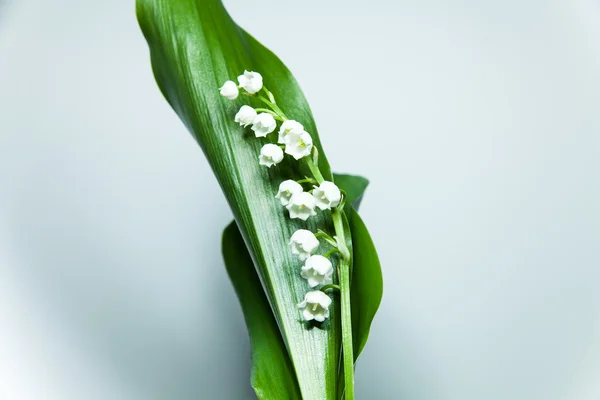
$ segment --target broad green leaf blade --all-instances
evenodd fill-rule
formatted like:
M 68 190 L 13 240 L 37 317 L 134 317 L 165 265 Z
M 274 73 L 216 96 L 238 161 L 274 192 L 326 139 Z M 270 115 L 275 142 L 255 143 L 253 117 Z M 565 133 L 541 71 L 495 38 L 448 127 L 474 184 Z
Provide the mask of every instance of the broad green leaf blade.
M 351 209 L 347 215 L 352 236 L 353 248 L 353 263 L 351 289 L 352 319 L 354 354 L 355 361 L 363 349 L 367 341 L 372 321 L 380 304 L 383 293 L 383 282 L 380 262 L 370 235 L 365 225 L 357 211 Z
M 261 287 L 261 283 L 237 226 L 234 221 L 223 231 L 222 244 L 222 249 L 225 265 L 241 305 L 250 337 L 250 342 L 252 349 L 252 362 L 251 383 L 259 399 L 301 399 L 299 388 L 292 364 L 283 340 L 267 299 Z
M 235 24 L 219 0 L 136 0 L 138 20 L 149 45 L 155 78 L 163 94 L 201 146 L 224 192 L 248 248 L 293 364 L 302 396 L 307 399 L 334 399 L 337 392 L 337 374 L 340 351 L 338 306 L 336 301 L 329 322 L 318 328 L 302 322 L 296 306 L 307 291 L 306 283 L 297 273 L 301 264 L 290 252 L 287 243 L 292 233 L 299 228 L 332 230 L 326 213 L 321 213 L 306 223 L 290 221 L 274 195 L 277 186 L 285 179 L 299 179 L 306 171 L 297 171 L 297 164 L 287 160 L 272 169 L 258 167 L 257 159 L 262 143 L 233 122 L 236 111 L 248 100 L 241 96 L 235 101 L 227 101 L 220 96 L 217 89 L 228 79 L 233 79 L 246 69 L 262 73 L 265 85 L 273 92 L 278 104 L 288 116 L 301 122 L 310 133 L 319 152 L 319 166 L 326 179 L 333 179 L 308 105 L 294 78 L 278 58 Z

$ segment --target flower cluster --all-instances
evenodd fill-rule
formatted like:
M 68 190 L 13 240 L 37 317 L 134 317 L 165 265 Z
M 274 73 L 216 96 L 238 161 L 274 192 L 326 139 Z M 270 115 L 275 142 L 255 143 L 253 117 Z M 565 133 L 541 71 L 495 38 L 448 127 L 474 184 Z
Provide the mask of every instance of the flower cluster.
M 238 78 L 238 84 L 228 80 L 220 89 L 220 94 L 227 99 L 234 100 L 241 94 L 254 97 L 262 101 L 269 108 L 254 108 L 247 105 L 242 105 L 233 120 L 241 126 L 249 127 L 257 138 L 268 138 L 270 134 L 277 130 L 278 121 L 281 122 L 275 144 L 275 138 L 263 145 L 258 157 L 260 165 L 270 168 L 280 163 L 286 154 L 297 160 L 305 159 L 315 176 L 297 181 L 289 179 L 282 182 L 275 196 L 288 211 L 290 218 L 304 221 L 317 214 L 317 210 L 330 210 L 343 207 L 343 192 L 332 182 L 324 180 L 313 157 L 313 142 L 311 136 L 300 122 L 287 118 L 277 105 L 274 96 L 263 84 L 263 77 L 257 72 L 244 71 Z M 342 253 L 337 238 L 320 231 L 316 234 L 306 229 L 299 229 L 290 237 L 291 252 L 304 262 L 299 275 L 305 279 L 310 288 L 314 289 L 320 286 L 320 290 L 312 290 L 307 292 L 303 300 L 298 305 L 305 320 L 322 322 L 330 316 L 329 307 L 332 301 L 325 291 L 330 288 L 339 289 L 333 282 L 334 267 L 329 257 L 335 253 Z M 315 254 L 320 245 L 319 236 L 333 248 L 323 255 Z M 306 191 L 304 185 L 311 185 Z
M 313 141 L 309 133 L 305 131 L 303 125 L 296 121 L 288 119 L 274 110 L 264 109 L 255 109 L 247 105 L 243 105 L 235 116 L 235 122 L 244 127 L 250 126 L 255 136 L 259 138 L 266 137 L 277 129 L 277 119 L 282 122 L 278 134 L 277 142 L 279 150 L 267 143 L 261 152 L 260 164 L 269 167 L 276 165 L 283 160 L 283 151 L 297 160 L 310 155 L 313 148 Z M 263 85 L 262 76 L 256 72 L 245 71 L 238 79 L 239 84 L 229 80 L 220 89 L 220 94 L 228 99 L 233 100 L 239 96 L 241 90 L 243 95 L 254 96 L 262 90 L 267 92 L 269 100 L 257 95 L 269 105 L 275 105 L 272 95 Z
M 292 219 L 297 218 L 305 221 L 311 216 L 316 215 L 315 209 L 327 210 L 339 205 L 341 200 L 341 192 L 337 186 L 333 183 L 328 181 L 323 181 L 319 186 L 315 186 L 311 192 L 305 192 L 303 188 L 298 182 L 291 180 L 286 180 L 280 184 L 279 189 L 275 197 L 279 199 L 282 205 L 287 208 Z

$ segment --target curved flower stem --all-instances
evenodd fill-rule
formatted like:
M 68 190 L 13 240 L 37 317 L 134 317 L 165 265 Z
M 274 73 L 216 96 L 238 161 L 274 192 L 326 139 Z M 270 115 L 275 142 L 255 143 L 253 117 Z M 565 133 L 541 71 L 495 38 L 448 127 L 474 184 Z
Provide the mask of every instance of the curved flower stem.
M 275 119 L 280 121 L 284 121 L 282 117 L 277 113 L 269 109 L 263 108 L 255 108 L 255 111 L 258 112 L 264 112 L 272 115 Z
M 326 284 L 328 285 L 324 285 L 320 290 L 323 292 L 325 292 L 327 290 L 331 289 L 339 291 L 340 290 L 340 286 L 335 284 Z
M 336 249 L 337 249 L 337 243 L 331 236 L 324 232 L 320 230 L 315 234 L 316 239 L 317 238 L 322 238 L 331 246 Z
M 338 252 L 340 251 L 336 248 L 332 248 L 334 249 L 331 249 L 324 254 L 324 257 L 328 258 L 328 257 L 337 252 Z
M 274 112 L 278 114 L 283 120 L 284 121 L 288 119 L 280 108 L 275 104 L 270 101 L 264 97 L 258 94 L 257 98 L 267 105 L 272 108 Z

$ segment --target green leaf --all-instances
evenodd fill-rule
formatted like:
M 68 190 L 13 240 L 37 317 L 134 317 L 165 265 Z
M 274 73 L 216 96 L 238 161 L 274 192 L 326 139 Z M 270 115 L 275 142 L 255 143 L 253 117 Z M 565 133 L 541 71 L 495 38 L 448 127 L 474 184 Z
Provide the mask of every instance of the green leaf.
M 252 351 L 252 362 L 251 383 L 259 399 L 301 399 L 298 383 L 288 354 L 283 340 L 267 299 L 261 287 L 261 283 L 241 235 L 234 221 L 223 231 L 222 244 L 222 250 L 226 268 L 240 302 L 248 329 Z
M 302 397 L 308 399 L 334 399 L 337 392 L 337 376 L 340 354 L 340 324 L 329 322 L 317 327 L 300 321 L 296 304 L 305 296 L 306 284 L 297 272 L 301 263 L 288 252 L 287 240 L 298 228 L 330 230 L 331 222 L 326 213 L 321 213 L 306 223 L 290 220 L 274 196 L 277 187 L 282 180 L 302 178 L 308 171 L 298 170 L 297 163 L 286 160 L 274 168 L 260 168 L 256 160 L 264 142 L 250 135 L 248 130 L 236 125 L 232 119 L 242 104 L 258 105 L 254 100 L 241 95 L 236 101 L 224 100 L 217 89 L 227 80 L 234 79 L 246 69 L 262 72 L 265 84 L 275 96 L 278 104 L 289 117 L 300 121 L 311 135 L 319 153 L 319 167 L 325 178 L 331 180 L 332 176 L 309 106 L 293 76 L 277 57 L 235 24 L 219 0 L 137 0 L 136 5 L 138 19 L 149 46 L 154 74 L 162 93 L 200 145 L 223 190 L 251 256 L 292 362 Z M 339 305 L 335 305 L 329 321 L 339 321 Z
M 357 211 L 362 200 L 363 195 L 369 183 L 368 179 L 357 175 L 339 174 L 334 175 L 335 182 L 340 188 L 346 192 L 347 198 L 347 203 L 352 205 Z
M 296 381 L 288 354 L 267 299 L 260 287 L 260 281 L 235 222 L 232 222 L 223 232 L 223 254 L 227 270 L 243 310 L 251 341 L 253 362 L 252 369 L 252 385 L 260 399 L 299 398 Z M 379 264 L 367 231 L 361 221 L 356 223 L 362 225 L 353 234 L 362 251 L 374 255 L 374 259 L 369 259 L 357 254 L 355 245 L 354 258 L 358 271 L 354 275 L 360 282 L 353 280 L 351 293 L 352 303 L 354 349 L 356 358 L 366 343 L 371 322 L 381 298 L 382 290 L 381 273 Z M 359 176 L 335 174 L 334 178 L 337 185 L 347 193 L 347 203 L 352 204 L 356 210 L 368 184 L 368 180 Z M 352 210 L 349 224 L 361 218 Z M 364 293 L 370 294 L 364 299 Z
M 365 225 L 357 211 L 352 210 L 347 214 L 350 229 L 352 233 L 353 253 L 353 263 L 351 287 L 352 321 L 354 356 L 356 360 L 366 344 L 370 330 L 371 324 L 380 304 L 383 293 L 383 282 L 380 262 L 370 235 Z

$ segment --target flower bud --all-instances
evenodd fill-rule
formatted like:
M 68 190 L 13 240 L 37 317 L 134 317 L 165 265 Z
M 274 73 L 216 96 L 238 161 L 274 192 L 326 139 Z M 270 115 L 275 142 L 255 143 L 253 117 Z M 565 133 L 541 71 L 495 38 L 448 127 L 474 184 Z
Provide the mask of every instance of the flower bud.
M 304 131 L 303 125 L 294 120 L 287 120 L 282 123 L 279 132 L 278 143 L 283 144 L 285 143 L 285 138 L 288 133 L 293 132 L 300 134 Z
M 249 94 L 254 94 L 258 92 L 262 89 L 263 85 L 263 78 L 259 73 L 255 72 L 248 71 L 244 71 L 244 74 L 238 77 L 239 86 L 246 90 Z
M 223 86 L 220 89 L 220 95 L 230 100 L 233 100 L 237 98 L 239 94 L 239 91 L 237 86 L 234 82 L 229 80 L 225 82 Z
M 261 113 L 256 116 L 253 122 L 253 125 L 251 129 L 255 132 L 255 137 L 266 137 L 270 133 L 274 131 L 276 127 L 276 122 L 272 115 L 268 113 Z
M 312 150 L 313 144 L 311 136 L 305 130 L 299 133 L 291 131 L 284 137 L 285 145 L 285 153 L 286 153 L 292 156 L 297 160 L 310 155 Z
M 320 184 L 321 185 L 313 190 L 313 196 L 316 202 L 316 206 L 322 210 L 326 210 L 339 205 L 341 198 L 341 193 L 338 187 L 332 182 L 325 181 Z
M 293 180 L 287 180 L 282 182 L 279 186 L 279 190 L 275 197 L 278 198 L 283 206 L 287 206 L 292 195 L 296 193 L 300 193 L 304 191 L 300 184 Z
M 281 148 L 274 144 L 267 144 L 262 147 L 260 156 L 259 157 L 259 164 L 265 166 L 270 167 L 279 163 L 283 160 L 284 156 L 283 152 Z
M 286 208 L 288 209 L 291 218 L 297 218 L 305 221 L 311 216 L 316 215 L 315 208 L 316 202 L 313 196 L 306 192 L 300 192 L 292 195 Z
M 312 288 L 319 285 L 327 284 L 332 282 L 333 266 L 329 259 L 320 255 L 311 255 L 306 261 L 301 271 L 301 276 L 307 280 L 310 287 Z
M 243 105 L 235 116 L 235 122 L 239 123 L 241 127 L 242 126 L 246 127 L 251 124 L 253 124 L 254 120 L 257 116 L 257 112 L 251 106 Z
M 292 254 L 298 255 L 300 260 L 305 260 L 309 257 L 316 251 L 319 246 L 319 241 L 316 237 L 311 231 L 303 229 L 299 229 L 292 235 L 290 239 L 290 243 Z
M 330 314 L 329 307 L 332 302 L 331 298 L 326 294 L 318 290 L 307 292 L 304 299 L 304 300 L 296 306 L 303 311 L 302 312 L 303 318 L 307 321 L 316 320 L 314 321 L 323 322 Z

